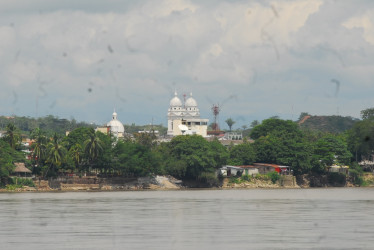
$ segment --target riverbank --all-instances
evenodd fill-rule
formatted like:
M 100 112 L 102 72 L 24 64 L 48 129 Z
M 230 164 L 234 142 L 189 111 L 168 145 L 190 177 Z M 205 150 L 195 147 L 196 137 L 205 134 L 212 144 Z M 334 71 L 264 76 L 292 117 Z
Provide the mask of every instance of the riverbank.
M 20 187 L 14 186 L 10 186 L 6 189 L 0 189 L 0 192 L 63 192 L 96 191 L 119 191 L 164 190 L 181 190 L 201 188 L 208 189 L 254 189 L 258 188 L 265 189 L 289 189 L 312 188 L 317 187 L 321 188 L 340 187 L 357 187 L 350 180 L 346 179 L 344 183 L 329 183 L 328 176 L 322 176 L 305 175 L 301 176 L 280 176 L 278 180 L 274 181 L 264 176 L 250 177 L 239 177 L 223 178 L 218 185 L 214 187 L 210 186 L 204 187 L 197 185 L 200 183 L 185 183 L 170 176 L 158 176 L 134 178 L 102 178 L 92 177 L 60 178 L 52 180 L 38 180 L 34 181 L 35 187 L 26 186 Z M 366 186 L 370 187 L 374 187 L 374 174 L 368 173 L 363 176 Z

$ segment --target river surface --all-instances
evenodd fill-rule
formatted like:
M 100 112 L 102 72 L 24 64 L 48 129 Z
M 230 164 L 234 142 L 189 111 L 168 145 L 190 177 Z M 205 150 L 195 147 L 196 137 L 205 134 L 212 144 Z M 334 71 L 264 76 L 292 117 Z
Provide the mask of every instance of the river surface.
M 182 249 L 362 249 L 374 249 L 374 188 L 338 188 L 336 189 L 269 189 L 221 190 L 155 191 L 102 192 L 18 193 L 0 193 L 0 249 L 7 249 Z

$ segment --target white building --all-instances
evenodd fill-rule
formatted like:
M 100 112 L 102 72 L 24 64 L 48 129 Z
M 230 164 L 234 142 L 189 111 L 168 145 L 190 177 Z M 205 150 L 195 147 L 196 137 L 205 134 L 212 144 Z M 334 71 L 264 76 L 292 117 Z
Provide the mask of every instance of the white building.
M 182 101 L 178 97 L 177 92 L 175 92 L 175 96 L 171 99 L 170 104 L 168 111 L 168 129 L 167 136 L 174 136 L 186 134 L 196 134 L 205 137 L 207 136 L 207 130 L 209 119 L 200 119 L 200 112 L 196 100 L 192 96 L 192 92 L 189 97 L 183 105 Z
M 107 123 L 106 126 L 100 127 L 97 128 L 96 131 L 99 131 L 103 133 L 109 133 L 118 138 L 120 138 L 124 137 L 125 130 L 123 125 L 117 118 L 117 114 L 114 110 L 114 112 L 112 115 L 112 120 Z

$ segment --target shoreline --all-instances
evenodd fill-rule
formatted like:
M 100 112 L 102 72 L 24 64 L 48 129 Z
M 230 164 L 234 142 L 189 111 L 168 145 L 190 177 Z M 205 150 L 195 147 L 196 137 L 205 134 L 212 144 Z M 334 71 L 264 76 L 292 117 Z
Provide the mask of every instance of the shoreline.
M 83 192 L 81 193 L 90 192 L 94 193 L 97 192 L 142 192 L 151 191 L 149 192 L 158 191 L 197 191 L 206 190 L 204 191 L 213 190 L 222 190 L 220 191 L 229 190 L 256 190 L 254 189 L 263 190 L 296 190 L 319 189 L 367 189 L 374 188 L 374 186 L 346 186 L 342 187 L 336 186 L 330 186 L 326 187 L 236 187 L 214 188 L 216 187 L 210 188 L 187 188 L 171 189 L 163 188 L 151 189 L 147 188 L 133 189 L 126 189 L 104 190 L 92 190 L 88 189 L 82 190 L 84 189 L 78 190 L 61 190 L 57 189 L 43 190 L 30 190 L 26 189 L 20 190 L 12 190 L 0 189 L 0 194 L 3 193 L 76 193 Z

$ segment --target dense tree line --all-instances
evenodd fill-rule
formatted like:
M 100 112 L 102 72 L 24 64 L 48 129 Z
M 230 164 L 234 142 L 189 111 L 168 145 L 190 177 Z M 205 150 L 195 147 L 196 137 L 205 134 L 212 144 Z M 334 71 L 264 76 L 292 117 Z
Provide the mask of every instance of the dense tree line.
M 120 176 L 135 177 L 156 174 L 170 175 L 185 180 L 193 180 L 208 181 L 215 178 L 215 173 L 217 169 L 226 164 L 235 165 L 249 165 L 255 162 L 271 163 L 291 166 L 295 175 L 304 173 L 325 174 L 332 164 L 349 165 L 357 171 L 357 162 L 363 159 L 373 159 L 374 147 L 374 116 L 369 112 L 365 112 L 361 121 L 357 121 L 353 128 L 343 133 L 337 134 L 301 129 L 297 123 L 289 120 L 282 120 L 276 117 L 257 122 L 252 127 L 250 137 L 255 142 L 251 143 L 245 139 L 243 144 L 224 147 L 217 139 L 209 141 L 197 135 L 176 136 L 169 142 L 156 143 L 156 136 L 151 133 L 134 133 L 134 137 L 117 140 L 110 136 L 99 132 L 95 132 L 93 128 L 87 127 L 79 127 L 72 130 L 67 136 L 55 133 L 51 136 L 45 130 L 38 128 L 33 129 L 29 136 L 33 139 L 31 160 L 27 161 L 21 151 L 20 138 L 20 130 L 13 124 L 7 124 L 5 136 L 0 139 L 0 178 L 6 178 L 10 174 L 14 162 L 25 162 L 35 174 L 44 177 L 53 177 L 59 174 L 75 173 L 81 175 L 92 173 L 108 176 Z

